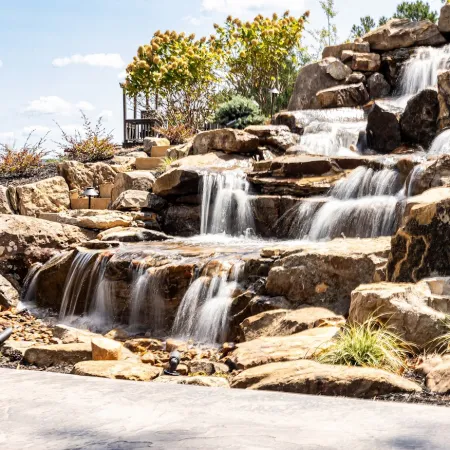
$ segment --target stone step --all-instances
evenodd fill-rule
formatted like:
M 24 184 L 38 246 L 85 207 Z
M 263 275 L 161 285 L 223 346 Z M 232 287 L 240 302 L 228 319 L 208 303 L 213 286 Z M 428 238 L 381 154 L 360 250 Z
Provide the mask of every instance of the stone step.
M 137 158 L 135 163 L 137 171 L 138 170 L 150 170 L 159 168 L 163 162 L 164 158 L 162 157 L 151 157 L 147 158 Z
M 107 210 L 111 202 L 111 198 L 91 198 L 91 209 L 96 210 Z M 76 199 L 71 199 L 71 209 L 75 210 L 78 209 L 89 209 L 89 198 L 78 198 Z
M 153 146 L 151 149 L 151 157 L 166 157 L 167 155 L 167 151 L 173 146 Z

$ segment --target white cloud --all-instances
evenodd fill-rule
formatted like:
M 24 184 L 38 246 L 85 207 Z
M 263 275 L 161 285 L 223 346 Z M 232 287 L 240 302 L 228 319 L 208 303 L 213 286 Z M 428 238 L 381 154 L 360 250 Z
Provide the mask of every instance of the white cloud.
M 90 111 L 94 110 L 95 108 L 92 104 L 86 101 L 81 101 L 75 104 L 73 104 L 57 96 L 41 96 L 39 99 L 31 101 L 25 109 L 25 112 L 36 114 L 48 114 L 69 115 L 81 109 L 83 110 Z
M 122 58 L 120 54 L 107 53 L 109 54 L 102 53 L 92 54 L 82 55 L 78 54 L 67 57 L 57 58 L 52 61 L 52 65 L 55 67 L 64 67 L 72 64 L 83 65 L 87 65 L 95 67 L 106 67 L 118 69 L 124 67 L 125 63 Z
M 274 12 L 282 12 L 285 10 L 290 10 L 293 12 L 302 12 L 305 8 L 304 0 L 292 1 L 294 0 L 202 0 L 202 7 L 204 11 L 230 14 L 231 11 L 234 16 L 254 14 L 270 14 Z
M 43 136 L 47 134 L 47 133 L 51 131 L 51 128 L 44 126 L 37 125 L 33 126 L 28 126 L 23 128 L 22 131 L 22 136 L 27 136 L 31 133 L 35 136 Z
M 183 22 L 184 21 L 194 26 L 199 26 L 203 24 L 208 21 L 211 21 L 211 18 L 203 15 L 197 17 L 190 15 L 187 16 L 183 18 Z
M 113 117 L 113 112 L 110 110 L 102 110 L 98 116 L 98 118 L 102 118 L 106 121 Z

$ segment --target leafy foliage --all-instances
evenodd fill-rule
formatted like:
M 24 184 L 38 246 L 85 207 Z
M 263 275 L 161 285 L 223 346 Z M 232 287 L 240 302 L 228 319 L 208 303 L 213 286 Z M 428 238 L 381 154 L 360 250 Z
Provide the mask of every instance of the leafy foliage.
M 353 25 L 353 26 L 351 30 L 351 35 L 353 39 L 358 38 L 356 37 L 361 37 L 366 34 L 372 29 L 376 26 L 376 24 L 373 18 L 369 16 L 365 16 L 365 17 L 360 18 L 360 25 Z
M 439 16 L 436 11 L 432 11 L 430 5 L 426 3 L 421 0 L 418 0 L 414 2 L 403 2 L 397 6 L 396 12 L 393 16 L 393 18 L 408 19 L 415 21 L 419 21 L 428 19 L 433 22 L 437 22 Z
M 390 330 L 387 325 L 381 323 L 375 318 L 371 318 L 362 324 L 347 324 L 339 333 L 331 346 L 319 352 L 316 357 L 319 362 L 330 364 L 369 367 L 384 369 L 393 372 L 400 372 L 406 368 L 406 359 L 408 354 L 412 352 L 412 347 Z
M 23 146 L 19 148 L 5 144 L 0 144 L 0 175 L 11 177 L 25 177 L 34 175 L 44 163 L 44 159 L 48 152 L 44 150 L 43 146 L 45 142 L 47 135 L 42 138 L 35 144 L 30 144 L 30 140 L 32 136 L 32 131 L 28 136 Z
M 102 122 L 102 117 L 99 118 L 94 126 L 83 112 L 81 112 L 83 123 L 83 131 L 76 130 L 72 136 L 64 131 L 58 123 L 57 124 L 62 134 L 63 141 L 57 144 L 70 159 L 82 162 L 92 162 L 106 160 L 112 158 L 115 152 L 115 145 L 112 140 L 113 138 L 111 133 L 107 133 Z
M 154 131 L 155 131 L 164 137 L 167 138 L 172 145 L 177 145 L 186 143 L 189 138 L 195 134 L 195 130 L 192 129 L 181 123 L 180 124 L 171 126 L 163 127 L 154 127 Z
M 217 36 L 215 47 L 217 51 L 222 52 L 224 59 L 225 79 L 238 95 L 256 100 L 263 112 L 267 114 L 270 110 L 271 104 L 271 95 L 269 91 L 275 87 L 282 93 L 292 89 L 296 79 L 292 75 L 292 67 L 296 73 L 300 62 L 298 56 L 302 51 L 300 44 L 305 21 L 309 13 L 297 18 L 290 15 L 288 10 L 280 17 L 275 14 L 270 19 L 259 15 L 251 22 L 242 23 L 239 19 L 229 16 L 223 26 L 215 25 Z
M 220 125 L 228 128 L 243 129 L 250 125 L 256 125 L 264 123 L 265 118 L 261 113 L 259 106 L 255 101 L 239 96 L 235 96 L 230 100 L 220 105 L 215 114 L 215 121 Z

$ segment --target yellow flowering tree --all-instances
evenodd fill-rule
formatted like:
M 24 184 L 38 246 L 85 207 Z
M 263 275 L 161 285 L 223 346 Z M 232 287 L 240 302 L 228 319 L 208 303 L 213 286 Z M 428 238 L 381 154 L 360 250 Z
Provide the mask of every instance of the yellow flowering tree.
M 180 121 L 194 130 L 198 128 L 210 113 L 211 107 L 210 103 L 216 89 L 216 84 L 218 80 L 217 69 L 221 58 L 222 50 L 217 48 L 212 39 L 202 38 L 197 40 L 194 34 L 187 36 L 183 33 L 172 31 L 161 32 L 157 30 L 150 43 L 139 47 L 136 55 L 126 69 L 127 75 L 124 85 L 127 94 L 134 97 L 140 95 L 150 98 L 156 98 L 166 120 L 170 126 L 176 125 Z
M 230 15 L 223 26 L 214 25 L 218 36 L 215 41 L 215 47 L 224 53 L 226 67 L 225 71 L 227 81 L 236 92 L 245 97 L 252 98 L 258 102 L 263 112 L 267 114 L 270 110 L 271 99 L 270 90 L 275 87 L 280 91 L 282 100 L 288 98 L 293 86 L 298 69 L 301 62 L 301 40 L 305 22 L 309 12 L 298 18 L 291 16 L 288 10 L 280 18 L 276 13 L 270 19 L 259 15 L 251 22 L 244 22 Z

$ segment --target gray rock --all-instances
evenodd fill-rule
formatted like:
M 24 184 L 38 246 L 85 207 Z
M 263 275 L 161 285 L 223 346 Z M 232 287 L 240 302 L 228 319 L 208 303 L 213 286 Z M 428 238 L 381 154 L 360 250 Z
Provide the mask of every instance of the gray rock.
M 325 47 L 322 54 L 322 58 L 324 59 L 328 57 L 332 57 L 336 58 L 341 59 L 342 53 L 343 51 L 348 50 L 361 53 L 366 53 L 370 52 L 370 45 L 366 42 L 351 42 L 342 44 L 338 45 L 330 46 Z
M 199 155 L 205 154 L 210 152 L 221 151 L 228 153 L 255 153 L 257 150 L 259 145 L 259 141 L 257 137 L 241 130 L 227 129 L 219 129 L 200 133 L 194 138 L 193 145 L 193 153 Z
M 444 34 L 449 33 L 450 33 L 450 5 L 446 4 L 441 8 L 440 15 L 438 23 L 438 28 L 440 32 Z
M 384 77 L 381 73 L 375 73 L 369 77 L 367 81 L 369 94 L 371 99 L 377 99 L 387 97 L 391 91 L 391 87 Z
M 368 121 L 366 133 L 367 135 L 367 142 L 369 149 L 373 150 L 379 153 L 389 153 L 391 152 L 401 145 L 401 132 L 399 120 L 396 114 L 385 110 L 375 103 L 372 107 L 368 115 Z
M 369 96 L 363 82 L 358 84 L 342 85 L 319 91 L 316 96 L 322 108 L 354 107 L 364 105 L 369 100 Z
M 0 214 L 13 214 L 8 195 L 8 191 L 6 187 L 4 186 L 0 186 Z
M 19 294 L 17 291 L 9 281 L 0 274 L 0 311 L 2 307 L 6 309 L 17 306 L 19 299 Z
M 345 81 L 346 84 L 352 84 L 365 83 L 366 81 L 366 77 L 363 73 L 359 72 L 354 72 L 348 76 Z
M 347 78 L 352 72 L 352 70 L 340 61 L 338 60 L 337 60 L 329 64 L 326 70 L 328 74 L 338 81 L 341 81 Z

